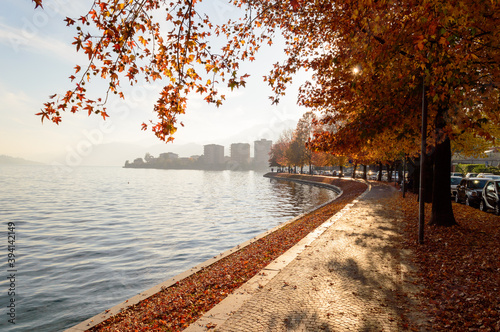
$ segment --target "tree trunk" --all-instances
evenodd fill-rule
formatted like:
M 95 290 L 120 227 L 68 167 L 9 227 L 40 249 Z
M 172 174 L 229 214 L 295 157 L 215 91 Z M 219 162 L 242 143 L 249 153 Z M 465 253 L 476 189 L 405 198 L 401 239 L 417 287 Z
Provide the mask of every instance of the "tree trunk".
M 393 168 L 393 163 L 391 163 L 386 165 L 387 169 L 387 180 L 389 183 L 392 182 L 393 171 L 394 167 Z
M 366 181 L 367 177 L 367 165 L 363 165 L 363 179 L 365 179 Z
M 382 171 L 383 169 L 382 164 L 380 161 L 378 164 L 379 168 L 378 166 L 379 169 L 378 174 L 377 181 L 381 181 L 382 179 Z
M 444 141 L 437 144 L 434 155 L 434 169 L 432 197 L 432 211 L 430 224 L 441 226 L 452 226 L 457 224 L 457 223 L 454 217 L 450 195 L 450 187 L 451 183 L 450 179 L 451 149 L 450 140 L 447 136 Z
M 401 165 L 398 164 L 397 171 L 397 176 L 398 174 L 397 180 L 398 178 L 398 183 L 401 187 L 402 189 L 403 185 L 403 180 L 402 182 L 403 177 L 403 173 L 404 171 L 402 170 Z
M 355 162 L 353 168 L 352 178 L 354 179 L 356 177 L 357 163 L 358 162 Z
M 432 210 L 430 224 L 441 226 L 452 226 L 457 224 L 453 214 L 452 204 L 450 197 L 450 184 L 451 146 L 449 137 L 444 132 L 444 128 L 446 124 L 444 117 L 447 111 L 441 107 L 438 110 L 435 120 L 435 124 L 436 142 L 433 154 L 433 187 L 432 191 L 433 195 L 432 200 Z
M 343 173 L 343 167 L 341 164 L 339 167 L 339 178 L 341 178 Z

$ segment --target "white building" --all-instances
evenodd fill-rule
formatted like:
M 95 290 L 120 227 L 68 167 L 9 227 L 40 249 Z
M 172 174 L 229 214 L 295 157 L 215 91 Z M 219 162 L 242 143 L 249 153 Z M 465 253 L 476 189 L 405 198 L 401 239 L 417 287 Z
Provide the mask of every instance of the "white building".
M 255 168 L 263 169 L 269 167 L 269 154 L 271 150 L 272 145 L 272 141 L 270 140 L 262 139 L 258 141 L 254 141 L 254 164 Z

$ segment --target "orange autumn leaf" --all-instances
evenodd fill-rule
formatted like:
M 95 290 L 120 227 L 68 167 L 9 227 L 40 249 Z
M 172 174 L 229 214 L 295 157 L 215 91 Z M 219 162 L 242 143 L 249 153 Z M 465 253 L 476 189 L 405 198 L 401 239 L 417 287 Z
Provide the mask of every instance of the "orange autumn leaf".
M 43 8 L 42 4 L 42 0 L 33 0 L 33 1 L 35 4 L 35 10 L 38 6 L 39 7 Z

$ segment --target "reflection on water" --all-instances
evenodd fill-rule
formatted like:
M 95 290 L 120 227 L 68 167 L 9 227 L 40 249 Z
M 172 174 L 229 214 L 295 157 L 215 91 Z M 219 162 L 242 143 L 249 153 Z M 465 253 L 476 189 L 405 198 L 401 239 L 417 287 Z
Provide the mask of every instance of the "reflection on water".
M 77 167 L 70 173 L 61 173 L 48 166 L 0 166 L 0 216 L 4 226 L 0 231 L 3 239 L 7 238 L 7 221 L 16 223 L 17 280 L 15 331 L 51 331 L 62 330 L 88 318 L 201 262 L 324 202 L 333 199 L 335 194 L 331 191 L 290 182 L 270 180 L 255 172 L 131 169 L 112 167 Z M 9 300 L 5 291 L 0 293 L 2 307 Z M 0 330 L 5 330 L 8 324 L 6 319 L 0 319 Z M 0 288 L 8 289 L 7 279 L 1 278 Z M 2 244 L 3 252 L 7 252 L 5 239 Z
M 273 196 L 277 198 L 281 203 L 276 212 L 279 216 L 281 210 L 285 213 L 285 215 L 289 216 L 288 211 L 293 211 L 300 213 L 304 211 L 304 206 L 317 206 L 332 199 L 336 195 L 329 190 L 318 190 L 318 187 L 304 185 L 300 183 L 281 180 L 270 179 L 273 191 Z

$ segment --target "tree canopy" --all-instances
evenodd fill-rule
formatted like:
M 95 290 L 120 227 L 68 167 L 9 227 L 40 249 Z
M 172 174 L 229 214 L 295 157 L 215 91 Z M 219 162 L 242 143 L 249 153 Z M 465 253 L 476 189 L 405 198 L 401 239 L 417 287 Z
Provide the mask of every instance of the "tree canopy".
M 188 93 L 201 93 L 207 102 L 220 105 L 226 97 L 217 91 L 221 84 L 232 89 L 245 85 L 246 74 L 238 71 L 240 62 L 253 60 L 262 43 L 271 43 L 278 32 L 287 40 L 287 61 L 277 65 L 266 79 L 275 91 L 274 101 L 278 103 L 294 73 L 303 68 L 313 71 L 314 79 L 302 88 L 298 102 L 324 113 L 326 123 L 343 123 L 351 128 L 351 134 L 365 138 L 373 137 L 389 128 L 400 136 L 417 133 L 421 97 L 419 89 L 424 82 L 429 103 L 430 122 L 452 137 L 473 127 L 478 135 L 491 139 L 490 132 L 481 129 L 486 122 L 500 123 L 498 104 L 499 50 L 497 1 L 393 1 L 350 0 L 332 1 L 266 1 L 231 0 L 232 5 L 242 8 L 242 17 L 227 20 L 225 24 L 215 25 L 208 16 L 198 10 L 202 1 L 190 0 L 163 1 L 159 0 L 95 0 L 89 12 L 77 18 L 66 18 L 66 25 L 76 27 L 75 48 L 88 56 L 88 64 L 75 66 L 75 74 L 69 76 L 76 86 L 64 94 L 51 96 L 53 100 L 45 104 L 40 117 L 60 123 L 62 111 L 97 113 L 105 119 L 108 115 L 105 105 L 107 95 L 112 92 L 124 98 L 120 87 L 124 80 L 133 85 L 141 78 L 147 81 L 163 80 L 165 85 L 155 106 L 158 121 L 150 124 L 159 138 L 168 140 L 175 133 L 178 114 L 185 113 Z M 85 85 L 97 75 L 109 82 L 108 90 L 102 98 L 92 99 L 87 96 Z M 211 42 L 219 36 L 225 41 L 220 49 L 212 49 Z M 35 8 L 41 6 L 43 0 L 33 0 Z
M 177 116 L 186 112 L 188 97 L 191 93 L 201 94 L 206 102 L 219 106 L 226 97 L 217 91 L 222 85 L 233 89 L 245 85 L 246 74 L 239 74 L 239 66 L 242 61 L 252 61 L 262 43 L 272 43 L 272 36 L 266 34 L 266 29 L 259 29 L 261 21 L 253 16 L 251 8 L 242 11 L 243 15 L 222 25 L 214 25 L 208 16 L 198 11 L 201 1 L 191 0 L 162 1 L 158 0 L 95 0 L 89 12 L 77 18 L 65 18 L 66 26 L 75 27 L 76 33 L 73 44 L 76 50 L 88 55 L 88 63 L 75 65 L 75 72 L 69 77 L 74 87 L 62 94 L 53 94 L 38 115 L 55 123 L 61 122 L 63 112 L 86 112 L 90 115 L 97 114 L 106 119 L 109 115 L 105 105 L 110 93 L 125 98 L 122 89 L 123 81 L 133 86 L 141 80 L 148 82 L 161 80 L 164 86 L 154 107 L 157 119 L 141 126 L 145 131 L 149 126 L 161 140 L 171 141 L 178 127 Z M 108 82 L 108 87 L 103 96 L 95 98 L 89 96 L 86 86 L 99 77 Z M 212 49 L 211 42 L 218 38 L 224 41 L 221 49 Z M 244 3 L 235 1 L 233 5 L 241 7 Z M 34 1 L 37 7 L 41 6 L 42 0 Z M 255 28 L 259 30 L 260 34 L 254 33 Z

